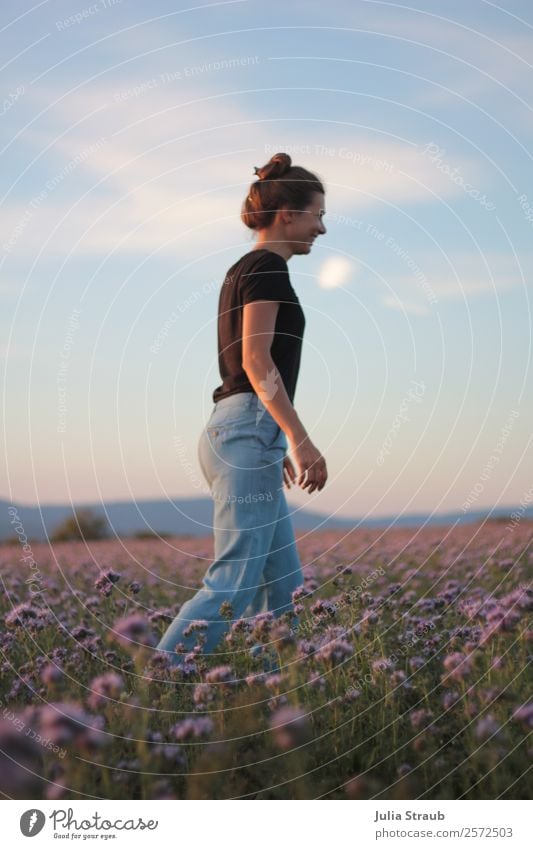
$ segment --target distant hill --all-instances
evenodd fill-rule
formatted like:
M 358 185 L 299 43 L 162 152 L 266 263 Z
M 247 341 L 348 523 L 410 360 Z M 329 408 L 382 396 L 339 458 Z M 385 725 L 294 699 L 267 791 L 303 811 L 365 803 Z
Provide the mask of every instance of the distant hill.
M 171 503 L 167 500 L 121 501 L 103 503 L 77 503 L 75 509 L 84 507 L 106 517 L 115 534 L 119 536 L 132 536 L 137 533 L 155 531 L 162 534 L 204 536 L 212 534 L 213 502 L 210 498 L 177 499 Z M 361 519 L 354 517 L 350 519 L 331 517 L 299 508 L 292 518 L 296 530 L 324 530 L 360 527 L 407 526 L 460 524 L 480 521 L 488 516 L 489 511 L 452 512 L 435 515 L 429 520 L 427 514 L 412 514 L 400 517 L 393 516 Z M 50 536 L 59 524 L 74 514 L 71 505 L 43 505 L 35 507 L 0 500 L 0 541 L 15 536 L 8 509 L 11 505 L 16 508 L 28 539 L 43 540 Z M 490 519 L 507 519 L 515 509 L 525 518 L 533 519 L 533 505 L 520 512 L 523 508 L 499 508 L 491 513 Z

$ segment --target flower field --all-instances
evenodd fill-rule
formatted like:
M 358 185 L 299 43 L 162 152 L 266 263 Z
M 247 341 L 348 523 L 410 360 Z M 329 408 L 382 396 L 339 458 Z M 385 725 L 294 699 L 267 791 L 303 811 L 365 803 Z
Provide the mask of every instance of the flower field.
M 275 619 L 271 613 L 234 620 L 230 605 L 221 606 L 230 630 L 213 656 L 201 655 L 203 622 L 194 623 L 199 645 L 180 669 L 153 648 L 183 602 L 196 591 L 212 556 L 212 539 L 121 540 L 31 545 L 31 559 L 18 543 L 1 546 L 2 610 L 0 709 L 0 788 L 5 798 L 84 799 L 526 799 L 531 797 L 533 702 L 531 690 L 533 523 L 524 520 L 513 526 L 499 520 L 460 526 L 301 533 L 297 539 L 306 581 L 293 597 L 294 612 Z

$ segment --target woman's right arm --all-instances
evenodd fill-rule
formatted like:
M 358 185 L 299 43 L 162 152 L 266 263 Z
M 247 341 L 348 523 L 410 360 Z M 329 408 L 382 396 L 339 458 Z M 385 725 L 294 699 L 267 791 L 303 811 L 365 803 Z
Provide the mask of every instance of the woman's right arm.
M 301 473 L 297 482 L 303 488 L 309 487 L 309 494 L 316 489 L 321 490 L 327 481 L 327 470 L 325 460 L 311 441 L 288 396 L 281 376 L 270 354 L 274 336 L 276 319 L 279 307 L 279 301 L 258 301 L 245 304 L 243 308 L 242 347 L 242 365 L 251 384 L 264 406 L 287 436 L 295 460 Z

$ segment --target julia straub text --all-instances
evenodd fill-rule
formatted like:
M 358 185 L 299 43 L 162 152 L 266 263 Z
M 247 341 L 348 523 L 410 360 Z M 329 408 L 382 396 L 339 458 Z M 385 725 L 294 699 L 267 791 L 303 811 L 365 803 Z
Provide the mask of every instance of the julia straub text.
M 414 811 L 407 810 L 403 814 L 392 810 L 387 811 L 376 811 L 374 822 L 382 821 L 401 820 L 409 821 L 410 820 L 445 820 L 445 815 L 440 810 L 436 812 L 427 812 L 421 813 Z

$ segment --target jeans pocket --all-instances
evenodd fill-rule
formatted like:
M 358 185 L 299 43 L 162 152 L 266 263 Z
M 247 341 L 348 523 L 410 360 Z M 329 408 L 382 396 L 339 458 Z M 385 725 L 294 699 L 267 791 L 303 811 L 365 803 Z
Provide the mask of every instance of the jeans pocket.
M 254 415 L 253 411 L 235 409 L 231 408 L 215 410 L 211 415 L 206 426 L 206 430 L 221 431 L 230 427 L 236 428 L 248 425 L 254 421 Z
M 209 424 L 205 429 L 212 446 L 216 449 L 228 443 L 233 443 L 239 440 L 243 440 L 243 446 L 254 442 L 257 436 L 255 427 L 252 423 L 239 421 L 228 423 L 224 422 L 220 424 Z M 235 450 L 237 450 L 237 445 L 235 445 Z
M 257 436 L 262 445 L 266 448 L 269 449 L 278 443 L 281 428 L 274 422 L 257 428 Z
M 238 430 L 235 425 L 215 425 L 206 427 L 206 432 L 211 445 L 215 450 L 219 448 L 229 440 L 233 438 L 237 435 Z
M 208 425 L 205 429 L 211 440 L 214 441 L 222 437 L 231 430 L 235 430 L 234 426 L 230 425 Z
M 205 430 L 214 449 L 218 448 L 241 439 L 245 451 L 245 446 L 249 447 L 254 444 L 261 452 L 270 450 L 275 447 L 280 448 L 281 428 L 271 416 L 266 413 L 258 422 L 256 413 L 252 411 L 247 415 L 243 414 L 239 419 L 235 419 L 231 416 L 216 418 L 209 421 Z

